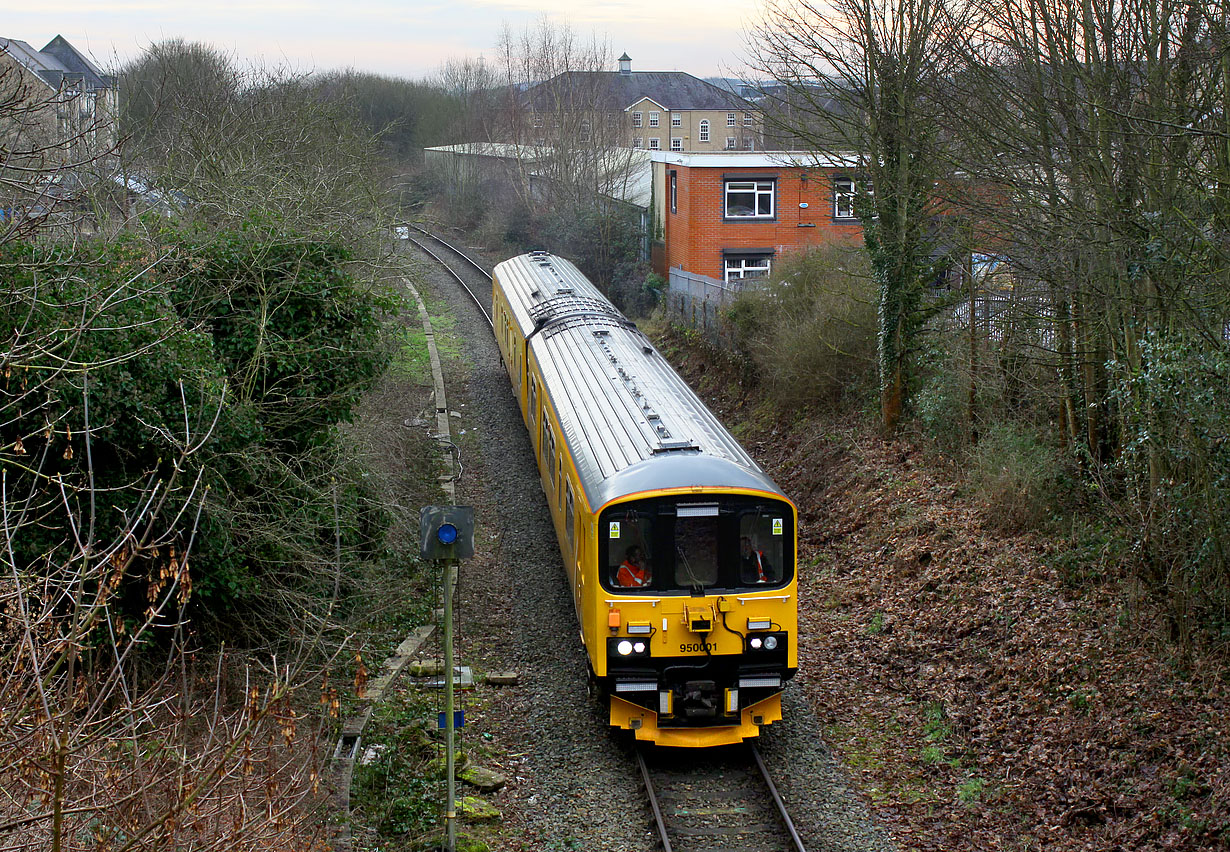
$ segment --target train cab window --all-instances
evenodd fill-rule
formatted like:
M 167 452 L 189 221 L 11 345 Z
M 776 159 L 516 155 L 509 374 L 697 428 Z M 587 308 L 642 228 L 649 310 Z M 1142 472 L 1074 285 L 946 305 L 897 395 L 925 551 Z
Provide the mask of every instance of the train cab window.
M 645 588 L 654 586 L 653 516 L 649 514 L 633 511 L 606 513 L 602 526 L 605 548 L 605 580 L 609 586 L 620 590 L 640 587 Z
M 785 565 L 784 557 L 785 519 L 782 515 L 746 513 L 739 518 L 740 552 L 740 581 L 749 585 L 780 583 Z
M 659 594 L 691 594 L 712 589 L 731 590 L 746 588 L 781 587 L 794 576 L 794 515 L 789 503 L 773 499 L 757 499 L 731 495 L 716 495 L 708 502 L 678 502 L 670 498 L 651 498 L 614 506 L 600 513 L 599 556 L 605 582 L 610 590 L 621 593 L 627 586 L 616 581 L 617 572 L 634 546 L 645 558 L 645 563 L 652 571 L 652 589 Z
M 674 534 L 675 546 L 675 582 L 678 587 L 687 589 L 706 588 L 718 583 L 719 531 L 720 522 L 715 505 L 713 517 L 677 517 Z

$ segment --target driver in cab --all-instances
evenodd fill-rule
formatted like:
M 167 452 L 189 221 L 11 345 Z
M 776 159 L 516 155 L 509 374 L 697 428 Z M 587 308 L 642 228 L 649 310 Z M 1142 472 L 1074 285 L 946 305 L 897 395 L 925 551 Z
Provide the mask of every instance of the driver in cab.
M 637 545 L 631 545 L 626 552 L 625 559 L 618 568 L 615 579 L 618 586 L 626 588 L 639 588 L 648 586 L 651 581 L 651 572 L 644 562 L 643 549 Z

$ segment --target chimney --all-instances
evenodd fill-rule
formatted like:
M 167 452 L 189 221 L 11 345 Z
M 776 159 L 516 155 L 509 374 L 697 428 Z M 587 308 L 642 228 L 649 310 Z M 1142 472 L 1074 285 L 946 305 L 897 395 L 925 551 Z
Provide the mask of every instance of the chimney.
M 619 58 L 620 74 L 623 75 L 631 75 L 631 59 L 626 52 Z

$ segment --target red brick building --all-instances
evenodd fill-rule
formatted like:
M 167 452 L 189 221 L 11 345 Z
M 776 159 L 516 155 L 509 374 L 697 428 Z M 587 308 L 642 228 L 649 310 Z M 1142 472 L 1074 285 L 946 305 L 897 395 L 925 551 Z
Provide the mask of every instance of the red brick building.
M 730 152 L 696 153 L 653 152 L 655 219 L 661 224 L 661 242 L 654 254 L 655 270 L 666 276 L 672 268 L 736 285 L 743 279 L 768 276 L 776 260 L 796 249 L 840 242 L 861 242 L 862 230 L 853 208 L 856 174 L 852 162 L 827 161 L 807 152 Z

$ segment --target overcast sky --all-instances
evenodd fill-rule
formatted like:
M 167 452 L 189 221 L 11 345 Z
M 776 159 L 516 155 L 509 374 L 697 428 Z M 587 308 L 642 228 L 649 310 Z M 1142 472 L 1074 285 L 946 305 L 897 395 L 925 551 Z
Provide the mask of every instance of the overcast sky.
M 394 76 L 418 78 L 432 74 L 449 58 L 492 56 L 500 28 L 506 22 L 517 32 L 547 16 L 586 37 L 594 33 L 612 45 L 613 61 L 625 50 L 632 58 L 634 70 L 684 70 L 699 76 L 740 76 L 744 73 L 745 33 L 760 8 L 757 0 L 424 0 L 104 0 L 60 0 L 54 3 L 10 3 L 0 19 L 0 36 L 24 40 L 39 50 L 58 33 L 106 67 L 133 57 L 152 42 L 174 37 L 204 42 L 248 60 L 287 65 L 299 70 L 353 68 Z

